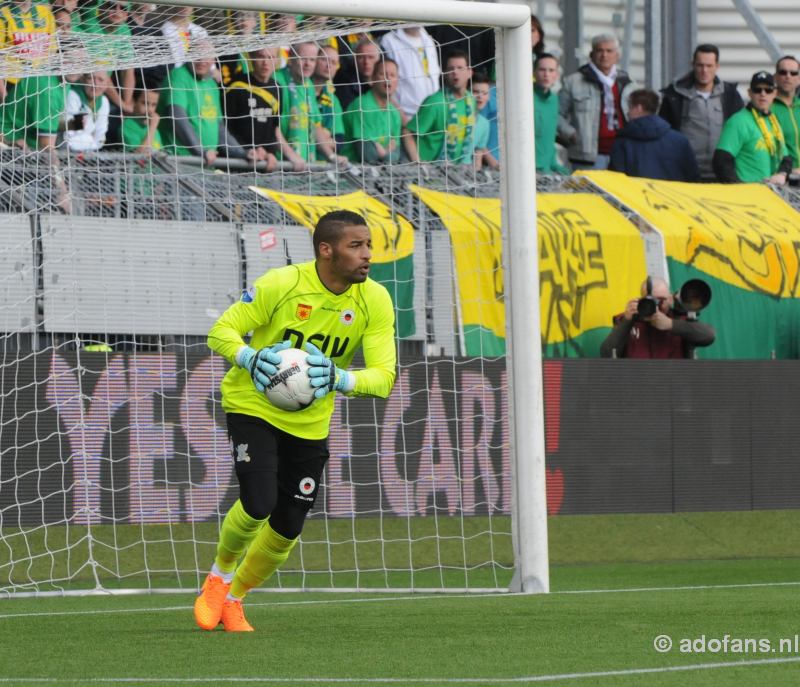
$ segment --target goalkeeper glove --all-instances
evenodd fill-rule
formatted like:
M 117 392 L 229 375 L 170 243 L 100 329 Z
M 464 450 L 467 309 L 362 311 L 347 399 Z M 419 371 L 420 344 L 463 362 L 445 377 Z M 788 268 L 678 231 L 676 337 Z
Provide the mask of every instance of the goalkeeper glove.
M 344 392 L 352 391 L 355 386 L 355 377 L 345 370 L 336 367 L 331 359 L 327 358 L 314 344 L 307 343 L 305 347 L 309 355 L 306 360 L 309 365 L 308 374 L 311 385 L 316 389 L 314 393 L 315 398 L 321 398 L 333 390 Z
M 239 367 L 248 370 L 255 386 L 259 392 L 263 393 L 270 382 L 270 378 L 278 372 L 277 366 L 281 364 L 282 360 L 279 353 L 291 346 L 291 342 L 287 340 L 268 347 L 264 347 L 257 351 L 248 346 L 242 347 L 236 357 L 236 362 Z

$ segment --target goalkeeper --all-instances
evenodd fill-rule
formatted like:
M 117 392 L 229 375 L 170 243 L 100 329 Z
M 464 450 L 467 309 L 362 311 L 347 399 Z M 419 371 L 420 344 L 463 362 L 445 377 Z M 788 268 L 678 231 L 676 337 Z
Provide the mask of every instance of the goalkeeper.
M 320 218 L 313 233 L 314 261 L 270 270 L 225 311 L 209 331 L 208 345 L 234 365 L 221 382 L 222 399 L 240 495 L 222 522 L 215 560 L 194 606 L 195 621 L 204 630 L 214 630 L 221 621 L 226 631 L 253 631 L 243 612 L 241 600 L 249 590 L 262 584 L 288 559 L 317 495 L 323 468 L 329 456 L 327 440 L 336 391 L 349 395 L 388 397 L 396 375 L 393 306 L 386 288 L 368 278 L 371 256 L 370 232 L 363 217 L 350 211 L 333 211 Z M 315 388 L 313 404 L 299 411 L 286 411 L 273 406 L 262 393 L 281 361 L 281 351 L 291 346 L 307 350 L 310 382 Z M 347 371 L 358 346 L 363 347 L 365 370 Z M 253 331 L 248 345 L 242 337 Z

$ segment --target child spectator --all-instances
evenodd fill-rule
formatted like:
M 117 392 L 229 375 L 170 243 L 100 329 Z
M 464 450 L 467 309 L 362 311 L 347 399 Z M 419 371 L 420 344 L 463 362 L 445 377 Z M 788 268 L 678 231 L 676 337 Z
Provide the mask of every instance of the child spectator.
M 71 87 L 66 99 L 66 141 L 70 150 L 74 152 L 99 151 L 105 143 L 109 122 L 110 103 L 105 93 L 111 85 L 109 74 L 103 70 L 84 75 L 77 86 Z
M 160 91 L 143 87 L 134 91 L 133 115 L 124 117 L 121 132 L 123 146 L 128 152 L 149 153 L 161 149 L 163 145 L 159 130 L 160 116 L 157 112 Z
M 482 114 L 481 110 L 485 109 L 490 97 L 491 80 L 483 71 L 473 74 L 471 82 L 471 90 L 474 97 L 477 111 L 475 129 L 475 140 L 474 163 L 476 171 L 485 166 L 493 170 L 499 170 L 499 161 L 489 151 L 490 123 Z

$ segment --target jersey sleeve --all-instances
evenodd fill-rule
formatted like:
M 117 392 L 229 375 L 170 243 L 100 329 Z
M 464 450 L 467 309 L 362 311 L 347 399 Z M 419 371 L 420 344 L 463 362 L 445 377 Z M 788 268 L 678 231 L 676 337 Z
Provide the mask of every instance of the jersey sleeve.
M 236 355 L 243 346 L 247 345 L 243 337 L 268 322 L 270 318 L 271 305 L 274 301 L 275 280 L 270 279 L 269 273 L 257 281 L 254 286 L 243 293 L 240 300 L 230 306 L 218 319 L 209 331 L 207 344 L 210 348 L 221 355 L 232 364 L 236 365 Z
M 376 283 L 376 288 L 369 293 L 367 305 L 370 315 L 370 320 L 362 339 L 362 346 L 365 362 L 365 369 L 357 370 L 352 373 L 355 377 L 355 387 L 349 395 L 358 396 L 372 396 L 387 398 L 391 392 L 396 376 L 396 352 L 394 318 L 394 308 L 388 292 L 382 285 Z

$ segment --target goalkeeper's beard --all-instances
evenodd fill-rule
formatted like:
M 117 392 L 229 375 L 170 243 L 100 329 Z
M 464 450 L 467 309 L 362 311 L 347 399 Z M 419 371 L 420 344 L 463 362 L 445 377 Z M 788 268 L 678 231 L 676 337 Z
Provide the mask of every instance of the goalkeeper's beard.
M 342 262 L 338 256 L 333 256 L 332 265 L 334 272 L 349 283 L 364 283 L 369 275 L 370 263 L 363 263 L 354 269 L 348 269 L 342 265 Z

